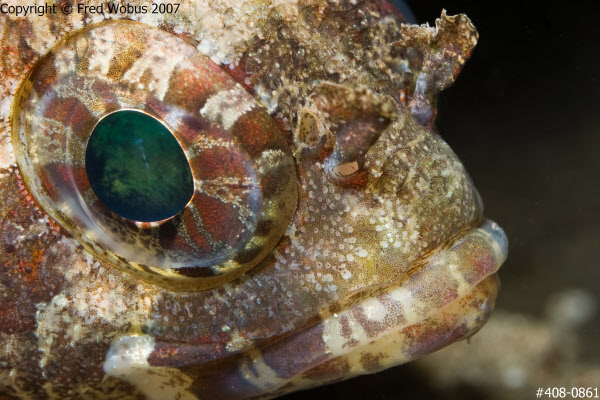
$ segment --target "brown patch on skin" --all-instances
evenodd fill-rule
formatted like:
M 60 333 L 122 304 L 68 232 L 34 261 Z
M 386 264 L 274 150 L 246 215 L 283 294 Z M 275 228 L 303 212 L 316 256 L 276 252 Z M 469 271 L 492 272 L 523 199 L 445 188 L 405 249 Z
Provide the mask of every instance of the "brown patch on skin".
M 72 387 L 84 387 L 88 385 L 100 386 L 106 377 L 102 365 L 106 356 L 110 344 L 108 340 L 94 341 L 80 344 L 75 347 L 71 346 L 70 341 L 61 337 L 57 337 L 54 341 L 51 349 L 53 356 L 47 363 L 44 370 L 46 378 L 56 383 L 53 387 L 53 392 L 63 398 L 73 398 Z M 102 330 L 102 324 L 95 324 L 95 329 Z M 124 385 L 120 382 L 115 382 L 111 385 Z
M 31 21 L 25 18 L 15 19 L 5 18 L 4 30 L 2 33 L 2 43 L 13 42 L 14 46 L 10 46 L 6 49 L 9 57 L 0 57 L 0 65 L 2 65 L 2 70 L 7 72 L 9 77 L 17 76 L 28 70 L 27 66 L 37 59 L 39 55 L 30 47 L 26 35 L 17 35 L 18 39 L 14 41 L 9 40 L 10 37 L 15 35 L 15 32 L 28 32 L 31 28 Z M 4 47 L 2 50 L 4 56 Z
M 196 193 L 193 198 L 192 202 L 199 213 L 204 229 L 210 234 L 212 239 L 219 242 L 233 246 L 237 243 L 240 236 L 246 229 L 240 220 L 242 217 L 238 209 L 232 205 L 224 202 L 217 198 L 212 197 L 202 193 Z
M 360 362 L 365 371 L 372 372 L 376 372 L 382 368 L 380 362 L 381 359 L 385 358 L 385 355 L 381 353 L 375 354 L 369 353 L 365 353 L 361 355 Z
M 265 248 L 259 247 L 248 250 L 244 250 L 238 251 L 237 255 L 234 257 L 234 261 L 240 264 L 244 264 L 248 263 L 256 258 L 264 249 Z
M 327 71 L 323 66 L 324 62 L 322 52 L 310 46 L 306 46 L 301 37 L 278 18 L 274 14 L 264 22 L 262 31 L 267 34 L 256 37 L 246 43 L 241 59 L 253 85 L 262 84 L 269 90 L 275 90 L 280 84 L 277 78 L 281 76 L 290 76 L 295 80 L 320 81 L 327 79 Z M 316 21 L 322 22 L 327 20 L 325 13 L 331 11 L 327 7 L 308 3 L 301 6 L 299 10 L 299 18 L 310 27 L 312 32 L 320 32 L 327 37 L 329 33 L 323 29 L 321 24 L 312 24 Z M 290 99 L 281 101 L 282 105 L 289 105 Z M 294 60 L 291 62 L 280 62 L 283 60 Z
M 328 358 L 326 345 L 323 341 L 323 325 L 317 323 L 286 338 L 265 348 L 262 352 L 263 359 L 266 364 L 273 369 L 278 376 L 285 379 L 289 379 L 324 362 Z
M 39 378 L 41 371 L 38 364 L 41 354 L 37 348 L 38 338 L 31 332 L 25 332 L 17 334 L 13 334 L 15 339 L 19 341 L 20 346 L 22 346 L 22 352 L 18 358 L 5 353 L 0 354 L 0 360 L 1 370 L 6 371 L 14 370 L 18 369 L 20 372 L 18 376 L 21 382 L 34 381 Z M 48 394 L 41 388 L 32 385 L 28 387 L 28 394 L 35 399 L 44 399 Z M 4 393 L 0 394 L 0 400 L 4 395 L 7 400 L 19 400 L 23 397 L 11 397 L 12 388 L 8 387 L 3 384 L 0 387 Z M 19 394 L 13 392 L 15 396 Z
M 30 195 L 10 188 L 18 189 L 14 174 L 9 177 L 3 180 L 3 184 L 0 188 L 0 194 L 5 206 L 12 208 L 0 219 L 0 287 L 4 289 L 5 296 L 0 304 L 0 332 L 11 334 L 24 333 L 35 330 L 36 324 L 35 316 L 37 309 L 36 305 L 50 300 L 54 292 L 64 285 L 63 280 L 55 275 L 52 269 L 60 260 L 60 252 L 65 249 L 58 241 L 60 237 L 56 235 L 58 229 L 53 223 L 40 227 L 36 222 L 42 213 L 34 211 L 34 207 L 29 204 Z
M 67 126 L 71 127 L 73 132 L 80 137 L 85 138 L 89 137 L 89 131 L 93 126 L 95 119 L 91 114 L 86 106 L 78 99 L 73 97 L 69 98 L 64 98 L 60 96 L 54 91 L 49 91 L 49 98 L 45 99 L 46 103 L 52 105 L 44 110 L 44 117 L 60 122 Z
M 152 72 L 150 70 L 146 70 L 138 80 L 139 83 L 145 86 L 149 85 L 153 80 L 154 77 Z
M 416 287 L 410 288 L 412 295 L 416 301 L 421 304 L 426 304 L 428 303 L 435 306 L 436 308 L 440 308 L 448 304 L 457 299 L 458 282 L 450 277 L 443 276 L 436 279 L 432 279 L 436 273 L 435 267 L 428 265 L 415 271 L 415 272 L 411 274 L 411 279 L 421 281 L 426 281 L 431 283 L 429 285 L 436 288 L 429 290 L 434 291 L 440 295 L 432 299 L 425 296 L 427 295 L 421 291 Z
M 260 183 L 261 190 L 265 199 L 271 198 L 280 194 L 282 194 L 283 190 L 288 189 L 286 184 L 289 180 L 289 176 L 285 172 L 284 168 L 278 168 L 272 171 L 271 171 L 266 174 L 261 178 Z
M 176 131 L 177 136 L 182 140 L 182 147 L 187 149 L 196 145 L 197 146 L 196 142 L 202 142 L 204 137 L 218 141 L 229 141 L 231 136 L 229 132 L 218 127 L 212 125 L 202 117 L 191 114 L 182 117 L 181 121 Z
M 454 309 L 453 313 L 441 311 L 440 316 L 430 318 L 418 324 L 405 328 L 402 332 L 405 337 L 405 342 L 403 352 L 411 359 L 430 353 L 458 340 L 463 339 L 476 333 L 491 315 L 496 298 L 499 281 L 497 275 L 493 274 L 482 281 L 467 295 L 459 299 L 456 303 L 451 305 Z M 457 306 L 461 313 L 474 314 L 474 323 L 468 324 L 462 320 L 464 316 L 456 312 Z
M 339 319 L 340 324 L 342 328 L 341 332 L 343 337 L 347 339 L 349 339 L 350 338 L 352 334 L 352 330 L 349 323 L 348 318 L 349 317 L 344 316 Z
M 105 112 L 108 113 L 118 110 L 120 107 L 117 96 L 115 94 L 110 88 L 110 84 L 98 79 L 93 82 L 92 89 L 93 91 L 99 99 L 105 109 Z
M 180 234 L 174 233 L 178 240 L 184 241 L 193 248 L 195 252 L 199 252 L 202 254 L 209 254 L 214 251 L 213 238 L 208 235 L 206 230 L 202 221 L 197 221 L 194 216 L 191 210 L 187 209 L 182 213 L 182 218 L 187 235 L 192 242 L 186 241 Z
M 52 84 L 55 78 L 57 73 L 56 68 L 54 65 L 54 55 L 50 52 L 41 60 L 35 64 L 31 70 L 30 74 L 29 79 L 33 84 L 33 89 L 38 93 L 44 93 L 48 90 L 48 86 Z M 43 70 L 43 74 L 39 73 Z
M 260 237 L 263 237 L 268 235 L 273 227 L 275 221 L 271 220 L 259 220 L 255 229 L 254 234 Z
M 185 366 L 181 368 L 182 372 L 192 376 L 196 376 L 190 389 L 199 399 L 223 399 L 244 397 L 248 398 L 252 398 L 261 394 L 261 390 L 249 382 L 241 373 L 238 368 L 240 360 L 243 356 L 234 354 L 226 358 L 199 365 L 195 365 Z M 249 368 L 251 373 L 258 376 L 255 370 Z M 220 383 L 215 385 L 216 381 Z
M 45 249 L 43 248 L 36 248 L 37 246 L 32 249 L 30 262 L 26 262 L 23 260 L 19 261 L 19 273 L 20 275 L 26 283 L 30 283 L 38 279 L 39 264 L 43 261 Z
M 338 357 L 340 358 L 333 359 L 317 366 L 303 373 L 301 377 L 308 379 L 323 380 L 328 381 L 342 377 L 347 374 L 350 370 L 350 366 L 348 361 L 346 357 Z
M 167 104 L 151 95 L 149 95 L 145 101 L 145 110 L 151 114 L 155 116 L 160 120 L 164 120 L 170 110 L 168 104 Z
M 31 331 L 31 330 L 35 329 L 35 318 L 30 317 L 31 313 L 35 313 L 36 309 L 28 304 L 25 308 L 23 304 L 19 304 L 13 301 L 5 302 L 0 309 L 0 332 L 12 334 Z M 2 267 L 1 272 L 4 273 L 8 272 L 3 269 Z
M 239 65 L 235 65 L 233 69 L 230 68 L 230 65 L 221 65 L 224 71 L 228 74 L 238 83 L 243 86 L 245 90 L 246 90 L 250 93 L 254 94 L 254 88 L 249 78 L 250 78 L 246 71 L 246 66 L 243 60 L 237 64 Z
M 245 153 L 240 149 L 233 147 L 213 147 L 199 150 L 197 154 L 189 161 L 195 178 L 201 180 L 217 180 L 221 178 L 236 178 L 243 180 L 251 177 L 253 167 Z
M 186 223 L 181 221 L 181 216 L 177 216 L 163 224 L 160 225 L 158 229 L 158 237 L 159 243 L 161 247 L 168 248 L 180 249 L 183 251 L 190 252 L 195 249 L 178 233 L 178 224 Z M 184 215 L 190 211 L 188 210 L 184 210 Z M 207 250 L 210 251 L 210 248 Z
M 202 61 L 207 62 L 204 60 L 196 62 L 195 69 L 176 70 L 171 76 L 169 82 L 169 88 L 164 98 L 164 102 L 168 104 L 173 104 L 191 113 L 196 112 L 201 109 L 209 98 L 221 90 L 215 83 L 219 74 L 211 73 L 209 69 L 203 66 Z
M 148 358 L 148 363 L 152 366 L 180 367 L 205 363 L 216 360 L 226 353 L 226 349 L 224 345 L 216 344 L 204 344 L 172 343 L 158 341 L 155 345 L 154 350 Z
M 261 107 L 255 107 L 238 118 L 234 125 L 230 129 L 240 145 L 248 154 L 251 159 L 255 159 L 261 156 L 265 150 L 281 150 L 287 153 L 290 151 L 285 141 L 279 128 L 274 122 L 265 109 Z
M 406 335 L 407 346 L 405 351 L 412 359 L 432 352 L 444 347 L 464 337 L 469 332 L 466 324 L 455 326 L 449 326 L 441 324 L 437 324 L 426 321 L 421 324 L 417 324 L 404 329 L 402 333 Z
M 107 75 L 107 78 L 115 82 L 120 82 L 125 74 L 143 54 L 143 50 L 138 48 L 127 46 L 125 50 L 121 50 L 121 55 L 118 57 L 114 57 L 111 61 Z

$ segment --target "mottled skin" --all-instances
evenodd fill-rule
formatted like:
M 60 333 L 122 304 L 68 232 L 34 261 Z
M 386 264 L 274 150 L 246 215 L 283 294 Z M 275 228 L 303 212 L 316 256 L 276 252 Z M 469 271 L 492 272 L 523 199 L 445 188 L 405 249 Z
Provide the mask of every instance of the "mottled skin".
M 139 22 L 104 22 L 104 15 L 0 16 L 0 219 L 0 393 L 23 398 L 244 398 L 267 397 L 375 371 L 413 359 L 477 332 L 493 308 L 498 284 L 495 273 L 506 256 L 506 239 L 498 226 L 483 219 L 479 196 L 455 154 L 432 129 L 435 95 L 453 81 L 476 43 L 477 33 L 466 16 L 442 17 L 434 28 L 402 25 L 402 17 L 385 1 L 237 1 L 183 2 L 177 14 L 112 15 L 110 19 L 132 19 Z M 171 123 L 194 169 L 193 143 L 214 131 L 235 136 L 236 150 L 247 155 L 257 175 L 270 168 L 283 168 L 278 185 L 259 179 L 248 187 L 267 199 L 283 195 L 279 214 L 273 206 L 235 206 L 261 215 L 250 228 L 253 238 L 270 237 L 281 223 L 284 230 L 267 240 L 252 239 L 253 258 L 236 256 L 201 273 L 194 262 L 176 270 L 135 249 L 135 240 L 158 226 L 126 223 L 103 213 L 108 226 L 120 225 L 123 244 L 107 252 L 98 232 L 61 213 L 70 192 L 48 190 L 49 174 L 62 168 L 76 178 L 73 194 L 83 193 L 90 211 L 96 207 L 76 156 L 81 149 L 65 138 L 90 132 L 82 115 L 101 115 L 132 104 Z M 84 37 L 81 47 L 92 51 L 76 72 L 102 82 L 124 82 L 136 89 L 121 89 L 134 95 L 110 101 L 89 101 L 90 96 L 106 99 L 96 88 L 55 84 L 52 71 L 67 71 L 72 60 L 58 49 L 78 37 Z M 132 30 L 131 43 L 144 32 L 157 40 L 133 44 L 148 52 L 92 55 L 102 42 L 84 38 L 101 31 Z M 197 136 L 168 119 L 174 114 L 153 100 L 186 109 L 201 121 Z M 64 110 L 39 117 L 35 95 L 58 90 L 69 108 L 51 100 L 44 109 Z M 205 220 L 191 210 L 173 232 L 175 238 Z M 237 235 L 224 233 L 231 223 L 213 223 L 211 236 L 220 235 L 205 253 Z M 182 88 L 179 65 L 188 62 L 203 73 Z M 184 248 L 197 257 L 200 239 L 210 236 L 199 228 Z M 271 161 L 258 135 L 267 135 L 282 156 Z M 74 147 L 70 161 L 59 161 L 62 142 Z M 159 60 L 134 73 L 147 53 Z M 223 201 L 241 196 L 215 193 Z M 168 68 L 176 53 L 186 55 Z M 37 154 L 30 165 L 23 153 Z M 151 246 L 177 246 L 159 240 Z M 217 169 L 216 157 L 205 162 Z M 45 127 L 58 127 L 47 136 Z

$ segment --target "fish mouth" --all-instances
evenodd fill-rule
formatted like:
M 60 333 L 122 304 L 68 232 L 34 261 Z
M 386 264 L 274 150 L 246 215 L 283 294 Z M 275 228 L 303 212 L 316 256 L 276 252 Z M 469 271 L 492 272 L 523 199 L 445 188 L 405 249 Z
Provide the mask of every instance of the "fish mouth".
M 482 225 L 462 234 L 449 246 L 432 255 L 426 263 L 400 282 L 396 282 L 369 296 L 276 343 L 261 349 L 242 363 L 239 371 L 246 382 L 261 386 L 261 390 L 274 396 L 378 371 L 407 362 L 475 334 L 487 321 L 493 310 L 500 282 L 496 272 L 507 258 L 508 242 L 503 230 L 494 222 L 486 220 Z M 271 381 L 252 372 L 268 369 Z
M 499 285 L 496 272 L 507 257 L 508 243 L 505 234 L 497 224 L 488 220 L 479 227 L 463 233 L 447 247 L 440 249 L 406 277 L 375 292 L 365 292 L 361 299 L 346 305 L 339 311 L 322 316 L 320 320 L 292 334 L 249 349 L 230 360 L 213 365 L 189 365 L 182 370 L 194 380 L 194 388 L 210 398 L 272 398 L 283 394 L 350 378 L 358 375 L 376 372 L 414 359 L 474 334 L 484 325 L 493 310 Z M 166 368 L 150 363 L 146 360 L 155 349 L 154 339 L 146 334 L 123 337 L 112 345 L 104 366 L 108 374 L 120 377 L 135 384 L 147 378 L 147 374 L 180 374 L 176 368 Z M 139 353 L 144 355 L 141 363 L 134 357 L 133 361 L 124 363 L 123 359 Z

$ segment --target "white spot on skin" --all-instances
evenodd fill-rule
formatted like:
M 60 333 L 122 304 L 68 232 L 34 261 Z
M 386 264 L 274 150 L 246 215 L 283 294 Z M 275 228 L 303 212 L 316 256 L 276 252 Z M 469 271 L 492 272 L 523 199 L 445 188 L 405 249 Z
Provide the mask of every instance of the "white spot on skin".
M 362 306 L 365 315 L 368 319 L 379 322 L 383 322 L 385 319 L 388 312 L 384 306 L 381 302 L 374 298 L 369 298 L 364 301 Z
M 0 169 L 7 169 L 16 162 L 14 157 L 12 144 L 9 135 L 4 135 L 3 132 L 8 132 L 8 123 L 4 122 L 8 120 L 8 117 L 4 121 L 0 121 L 0 149 L 3 149 L 0 152 Z M 6 104 L 11 105 L 7 102 L 2 102 L 0 105 L 0 120 L 5 112 L 4 107 Z M 6 111 L 8 115 L 9 111 Z

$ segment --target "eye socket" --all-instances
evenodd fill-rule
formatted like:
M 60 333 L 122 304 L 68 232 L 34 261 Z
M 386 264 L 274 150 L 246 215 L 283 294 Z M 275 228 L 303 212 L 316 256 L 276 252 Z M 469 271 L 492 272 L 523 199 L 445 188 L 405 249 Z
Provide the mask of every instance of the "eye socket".
M 85 158 L 85 166 L 88 179 L 95 194 L 109 209 L 122 217 L 141 222 L 156 222 L 170 218 L 179 213 L 190 201 L 194 192 L 194 184 L 189 164 L 181 147 L 169 130 L 156 119 L 144 113 L 134 110 L 121 110 L 110 114 L 101 119 L 94 128 L 87 144 Z
M 111 21 L 84 28 L 61 42 L 37 63 L 18 91 L 13 108 L 13 148 L 24 180 L 42 207 L 94 255 L 139 277 L 172 289 L 199 290 L 217 286 L 237 277 L 260 262 L 273 248 L 289 224 L 297 203 L 297 182 L 293 157 L 284 135 L 265 109 L 221 68 L 179 37 L 156 28 L 132 21 Z M 106 193 L 94 186 L 99 182 L 93 168 L 106 161 L 108 154 L 92 154 L 112 151 L 97 146 L 95 129 L 125 113 L 136 113 L 165 127 L 186 160 L 180 168 L 191 170 L 193 194 L 182 202 L 185 207 L 170 218 L 154 217 L 145 218 L 119 210 L 124 196 L 115 205 L 102 198 Z M 148 192 L 160 190 L 161 184 Z

